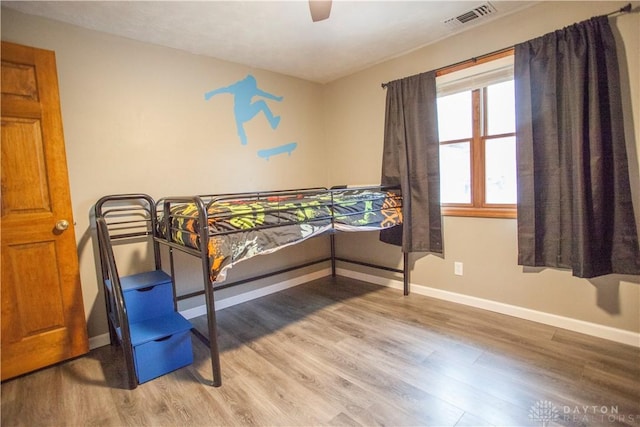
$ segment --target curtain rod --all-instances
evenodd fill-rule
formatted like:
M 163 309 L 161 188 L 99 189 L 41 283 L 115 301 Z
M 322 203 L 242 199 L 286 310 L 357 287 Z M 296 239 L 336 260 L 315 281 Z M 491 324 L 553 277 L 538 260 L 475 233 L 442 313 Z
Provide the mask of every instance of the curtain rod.
M 491 56 L 506 52 L 514 48 L 511 46 L 487 53 L 479 56 L 464 60 L 451 64 L 441 67 L 435 70 L 436 73 L 445 69 L 455 67 L 467 63 L 472 62 L 476 62 L 485 58 Z M 380 84 L 384 90 L 390 82 Z
M 628 13 L 631 11 L 631 7 L 632 7 L 631 3 L 628 3 L 628 4 L 618 10 L 611 12 L 603 16 L 611 16 L 620 13 Z
M 441 67 L 435 70 L 436 73 L 445 69 L 454 67 L 463 64 L 470 62 L 476 62 L 484 58 L 511 50 L 514 46 L 503 48 L 498 50 L 465 60 L 457 62 L 456 63 Z M 610 16 L 621 13 L 626 13 L 630 12 L 632 7 L 631 3 L 629 3 L 623 7 L 619 9 L 602 16 Z M 381 86 L 384 90 L 390 82 L 382 83 Z

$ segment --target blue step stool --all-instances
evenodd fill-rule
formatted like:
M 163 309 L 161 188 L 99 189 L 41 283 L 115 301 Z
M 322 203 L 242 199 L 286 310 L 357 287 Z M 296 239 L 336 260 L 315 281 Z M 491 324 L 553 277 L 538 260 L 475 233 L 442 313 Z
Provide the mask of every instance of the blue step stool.
M 193 363 L 192 343 L 190 335 L 191 323 L 178 313 L 173 312 L 162 316 L 130 324 L 131 342 L 133 349 L 136 372 L 140 384 Z
M 127 310 L 129 322 L 133 323 L 165 315 L 174 311 L 172 285 L 170 276 L 161 269 L 122 277 L 121 276 L 120 281 Z
M 161 269 L 147 272 L 121 277 L 120 282 L 126 311 L 129 323 L 130 338 L 137 379 L 139 384 L 143 383 L 190 364 L 194 361 L 190 333 L 192 324 L 181 315 L 174 310 L 172 285 L 170 276 Z M 112 285 L 110 280 L 105 280 L 106 288 L 112 293 Z M 122 342 L 122 336 L 121 327 L 116 327 L 116 333 Z

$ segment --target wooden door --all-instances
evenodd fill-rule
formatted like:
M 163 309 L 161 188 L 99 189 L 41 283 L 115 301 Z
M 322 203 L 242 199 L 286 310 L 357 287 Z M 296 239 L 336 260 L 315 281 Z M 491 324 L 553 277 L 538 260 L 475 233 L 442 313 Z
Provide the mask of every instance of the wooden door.
M 85 353 L 89 350 L 79 273 L 76 243 L 74 232 L 58 91 L 57 75 L 54 52 L 2 42 L 1 87 L 1 266 L 1 380 L 8 379 Z

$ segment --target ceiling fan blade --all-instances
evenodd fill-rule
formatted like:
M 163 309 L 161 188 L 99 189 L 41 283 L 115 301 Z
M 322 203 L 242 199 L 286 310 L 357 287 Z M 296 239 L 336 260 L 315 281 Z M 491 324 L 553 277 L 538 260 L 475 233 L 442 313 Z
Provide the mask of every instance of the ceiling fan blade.
M 324 20 L 328 18 L 331 10 L 332 0 L 309 0 L 309 6 L 312 19 L 313 22 L 316 22 Z

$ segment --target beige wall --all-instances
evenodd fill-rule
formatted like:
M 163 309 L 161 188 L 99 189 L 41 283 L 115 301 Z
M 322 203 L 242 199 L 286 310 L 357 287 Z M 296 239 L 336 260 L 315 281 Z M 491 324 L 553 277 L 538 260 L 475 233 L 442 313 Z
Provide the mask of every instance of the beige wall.
M 517 262 L 516 220 L 444 217 L 445 257 L 426 255 L 415 256 L 411 282 L 438 290 L 447 291 L 634 332 L 640 332 L 640 276 L 612 276 L 591 280 L 573 278 L 569 272 L 550 269 L 525 271 Z M 616 10 L 627 2 L 544 2 L 513 15 L 502 18 L 484 26 L 476 28 L 334 82 L 326 86 L 327 120 L 327 140 L 332 152 L 341 153 L 341 157 L 329 165 L 330 182 L 377 182 L 380 175 L 384 118 L 385 91 L 381 89 L 380 83 L 435 69 L 519 43 L 591 17 Z M 622 45 L 620 63 L 629 65 L 625 79 L 627 140 L 636 196 L 636 216 L 640 218 L 638 175 L 640 126 L 640 13 L 632 13 L 612 19 L 612 25 Z M 341 238 L 338 249 L 358 254 L 360 259 L 383 261 L 400 264 L 401 256 L 399 250 L 377 242 L 376 235 L 357 234 Z M 454 274 L 454 261 L 463 262 L 464 276 Z M 362 166 L 355 171 L 352 166 L 355 162 Z
M 156 197 L 172 194 L 206 193 L 356 183 L 379 183 L 385 95 L 380 83 L 454 63 L 514 44 L 621 6 L 624 2 L 547 2 L 323 86 L 268 72 L 166 48 L 144 44 L 2 9 L 2 39 L 56 51 L 63 118 L 84 298 L 91 338 L 106 333 L 105 315 L 96 272 L 90 216 L 93 203 L 104 194 L 123 192 L 146 192 Z M 525 271 L 516 264 L 516 220 L 444 217 L 445 257 L 413 256 L 412 283 L 640 333 L 640 277 L 616 276 L 591 281 L 572 278 L 569 272 L 553 270 Z M 282 116 L 280 127 L 273 132 L 260 117 L 248 124 L 249 144 L 241 147 L 236 136 L 231 97 L 223 94 L 205 103 L 204 92 L 235 82 L 251 72 L 264 90 L 284 96 L 283 103 L 269 102 L 274 112 Z M 612 21 L 622 41 L 630 78 L 627 102 L 628 143 L 640 142 L 640 13 L 622 16 Z M 266 257 L 260 257 L 233 271 L 232 276 L 245 277 L 254 272 L 271 270 L 299 261 L 317 258 L 327 246 L 324 238 Z M 397 248 L 378 243 L 376 233 L 352 233 L 340 239 L 339 249 L 364 260 L 399 264 L 401 255 Z M 185 290 L 199 287 L 200 276 L 192 258 L 180 259 L 179 282 Z M 300 143 L 291 156 L 278 156 L 266 161 L 257 157 L 256 150 L 291 141 Z M 453 276 L 453 261 L 464 262 L 464 276 Z M 639 149 L 632 146 L 632 166 L 637 177 Z M 145 254 L 124 254 L 123 259 L 142 259 Z M 135 262 L 125 268 L 136 269 Z
M 106 333 L 104 305 L 96 273 L 90 214 L 96 200 L 105 194 L 143 192 L 158 198 L 163 196 L 323 186 L 327 184 L 321 85 L 214 59 L 116 37 L 2 9 L 2 40 L 53 50 L 56 54 L 67 158 L 80 261 L 82 287 L 90 337 Z M 248 144 L 243 147 L 237 138 L 231 95 L 219 95 L 208 101 L 204 101 L 204 92 L 239 81 L 248 74 L 254 75 L 263 90 L 285 97 L 282 102 L 267 101 L 273 112 L 281 117 L 280 125 L 273 131 L 262 114 L 247 124 Z M 304 246 L 305 250 L 283 252 L 250 264 L 248 269 L 233 269 L 237 276 L 246 276 L 250 272 L 277 269 L 291 260 L 318 259 L 318 251 L 327 248 L 323 241 Z M 200 268 L 188 268 L 194 261 L 188 258 L 181 262 L 181 286 L 189 289 L 201 287 Z M 272 157 L 268 160 L 258 157 L 257 150 L 290 142 L 297 142 L 298 146 L 292 154 Z M 139 247 L 130 254 L 123 253 L 119 267 L 124 273 L 140 268 L 137 261 L 146 258 Z

